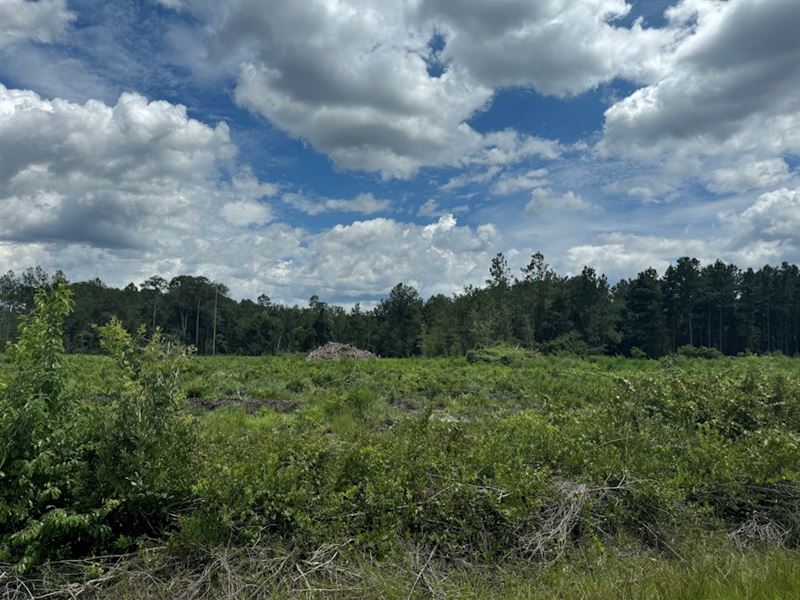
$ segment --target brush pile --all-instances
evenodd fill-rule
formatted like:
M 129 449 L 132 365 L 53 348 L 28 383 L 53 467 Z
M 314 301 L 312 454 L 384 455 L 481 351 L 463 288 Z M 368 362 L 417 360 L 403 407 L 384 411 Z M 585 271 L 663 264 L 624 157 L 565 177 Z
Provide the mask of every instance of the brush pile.
M 378 358 L 378 356 L 368 351 L 357 348 L 347 344 L 343 344 L 335 342 L 329 342 L 324 345 L 315 349 L 306 356 L 306 360 L 335 360 L 346 359 L 365 360 Z

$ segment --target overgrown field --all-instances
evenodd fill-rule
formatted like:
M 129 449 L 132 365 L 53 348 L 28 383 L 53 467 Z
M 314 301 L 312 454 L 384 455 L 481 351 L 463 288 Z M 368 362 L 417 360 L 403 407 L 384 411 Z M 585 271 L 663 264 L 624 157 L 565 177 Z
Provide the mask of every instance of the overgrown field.
M 185 356 L 157 341 L 140 340 L 113 324 L 102 331 L 110 357 L 61 356 L 56 338 L 59 317 L 42 302 L 40 323 L 33 319 L 28 342 L 0 362 L 0 434 L 5 437 L 0 471 L 0 596 L 25 598 L 60 590 L 64 597 L 151 598 L 343 597 L 348 598 L 528 598 L 535 597 L 800 598 L 800 361 L 779 356 L 706 360 L 672 356 L 656 361 L 608 358 L 539 357 L 508 349 L 474 353 L 466 359 L 408 359 L 311 363 L 298 356 L 262 358 Z

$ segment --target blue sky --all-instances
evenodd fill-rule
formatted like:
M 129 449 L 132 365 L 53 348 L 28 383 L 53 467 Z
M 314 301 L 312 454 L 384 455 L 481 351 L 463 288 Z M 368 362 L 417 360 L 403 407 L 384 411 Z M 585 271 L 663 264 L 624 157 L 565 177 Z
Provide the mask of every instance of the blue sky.
M 444 0 L 251 2 L 184 0 L 96 2 L 92 0 L 0 0 L 0 271 L 34 264 L 63 269 L 73 279 L 100 277 L 117 286 L 154 275 L 201 274 L 227 283 L 236 297 L 267 295 L 298 304 L 313 294 L 337 303 L 373 302 L 400 280 L 417 286 L 424 295 L 453 292 L 485 279 L 491 256 L 503 251 L 517 270 L 538 250 L 562 273 L 575 273 L 588 263 L 615 280 L 652 265 L 662 271 L 676 257 L 689 254 L 706 262 L 720 258 L 745 266 L 800 260 L 800 41 L 800 4 L 788 1 L 698 0 L 626 2 L 622 0 L 458 3 Z

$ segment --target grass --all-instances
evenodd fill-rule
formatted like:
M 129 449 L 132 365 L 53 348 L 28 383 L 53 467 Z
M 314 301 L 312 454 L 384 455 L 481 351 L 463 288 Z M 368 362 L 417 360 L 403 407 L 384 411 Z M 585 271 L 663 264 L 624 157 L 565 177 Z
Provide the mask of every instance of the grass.
M 453 565 L 430 557 L 430 553 L 409 553 L 392 562 L 377 562 L 364 556 L 341 563 L 334 561 L 317 570 L 309 561 L 285 562 L 283 557 L 272 554 L 246 557 L 231 549 L 218 553 L 201 568 L 187 563 L 143 561 L 121 563 L 115 578 L 101 586 L 91 585 L 91 575 L 78 583 L 73 575 L 71 593 L 80 592 L 80 598 L 136 600 L 207 598 L 211 600 L 273 598 L 286 600 L 320 598 L 407 600 L 411 599 L 442 598 L 457 600 L 530 600 L 534 599 L 593 600 L 617 599 L 622 600 L 784 600 L 800 597 L 800 554 L 785 550 L 761 550 L 742 554 L 726 546 L 724 541 L 715 540 L 713 548 L 697 549 L 684 561 L 666 558 L 654 552 L 640 551 L 634 554 L 607 554 L 599 556 L 594 552 L 577 552 L 567 560 L 547 568 L 518 563 L 486 565 Z M 50 575 L 59 573 L 51 568 Z
M 600 600 L 610 598 L 657 598 L 667 600 L 717 599 L 721 600 L 778 599 L 797 597 L 800 593 L 800 582 L 797 575 L 798 557 L 790 553 L 776 551 L 744 557 L 736 554 L 699 556 L 693 563 L 688 565 L 657 558 L 640 558 L 630 561 L 614 559 L 588 569 L 585 565 L 573 565 L 552 575 L 524 577 L 513 573 L 502 579 L 496 588 L 489 590 L 480 577 L 475 578 L 448 597 L 457 598 L 492 598 L 507 600 L 534 598 L 583 598 Z

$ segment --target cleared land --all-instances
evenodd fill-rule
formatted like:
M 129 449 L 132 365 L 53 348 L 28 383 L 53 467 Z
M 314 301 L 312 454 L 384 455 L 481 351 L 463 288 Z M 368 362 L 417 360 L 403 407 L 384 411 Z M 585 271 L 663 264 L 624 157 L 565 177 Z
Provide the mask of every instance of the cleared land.
M 84 595 L 114 598 L 205 597 L 487 598 L 574 597 L 689 598 L 779 598 L 800 596 L 800 486 L 800 362 L 779 356 L 707 360 L 668 357 L 660 361 L 596 358 L 539 357 L 504 349 L 465 359 L 413 359 L 315 362 L 300 357 L 256 358 L 191 358 L 182 368 L 181 385 L 187 399 L 182 418 L 194 432 L 187 485 L 161 529 L 124 540 L 124 558 L 59 564 L 26 576 L 73 582 Z M 69 395 L 111 405 L 117 369 L 107 357 L 69 356 L 66 362 Z

